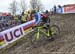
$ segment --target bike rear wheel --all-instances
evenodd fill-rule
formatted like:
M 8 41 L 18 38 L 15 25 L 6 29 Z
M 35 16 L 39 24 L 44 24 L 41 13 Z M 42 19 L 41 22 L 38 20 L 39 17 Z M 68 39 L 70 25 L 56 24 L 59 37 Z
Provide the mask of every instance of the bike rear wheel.
M 37 27 L 32 33 L 30 37 L 31 43 L 31 44 L 35 46 L 39 46 L 39 45 L 43 44 L 44 40 L 45 42 L 45 38 L 44 34 L 42 34 L 39 30 L 39 33 Z

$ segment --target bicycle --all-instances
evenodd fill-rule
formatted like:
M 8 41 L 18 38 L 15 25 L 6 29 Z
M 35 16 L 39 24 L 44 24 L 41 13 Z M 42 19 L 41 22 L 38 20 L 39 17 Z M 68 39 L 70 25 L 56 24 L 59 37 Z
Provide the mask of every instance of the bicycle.
M 32 44 L 38 44 L 38 42 L 41 42 L 45 40 L 53 40 L 59 36 L 60 32 L 60 30 L 58 26 L 56 25 L 54 25 L 50 26 L 50 21 L 50 18 L 48 21 L 49 23 L 47 24 L 42 25 L 38 25 L 34 30 L 34 33 L 33 31 L 31 35 L 33 36 L 30 36 L 30 40 Z

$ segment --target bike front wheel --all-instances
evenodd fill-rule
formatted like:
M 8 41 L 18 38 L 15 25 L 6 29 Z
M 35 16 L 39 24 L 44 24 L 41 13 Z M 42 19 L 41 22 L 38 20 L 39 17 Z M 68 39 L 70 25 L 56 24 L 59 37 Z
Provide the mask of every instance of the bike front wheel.
M 52 37 L 54 38 L 58 38 L 60 35 L 60 30 L 58 26 L 56 25 L 52 25 L 50 28 Z

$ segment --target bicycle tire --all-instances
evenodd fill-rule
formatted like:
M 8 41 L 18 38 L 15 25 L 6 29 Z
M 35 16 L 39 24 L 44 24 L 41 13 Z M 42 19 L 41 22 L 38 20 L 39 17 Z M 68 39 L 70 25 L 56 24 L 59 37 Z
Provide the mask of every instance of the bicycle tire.
M 34 31 L 33 33 L 32 31 L 30 38 L 31 44 L 36 46 L 37 45 L 38 45 L 43 41 L 45 40 L 44 36 L 40 31 L 39 39 L 35 38 L 37 37 L 36 33 L 38 32 L 37 27 Z
M 56 25 L 52 25 L 51 27 L 50 25 L 51 35 L 53 36 L 50 36 L 54 38 L 54 39 L 59 37 L 60 35 L 60 28 Z M 53 34 L 52 35 L 52 33 L 53 33 Z
M 37 30 L 37 28 L 34 28 L 36 29 L 32 32 L 31 33 L 29 39 L 32 45 L 36 44 L 37 42 L 36 36 Z

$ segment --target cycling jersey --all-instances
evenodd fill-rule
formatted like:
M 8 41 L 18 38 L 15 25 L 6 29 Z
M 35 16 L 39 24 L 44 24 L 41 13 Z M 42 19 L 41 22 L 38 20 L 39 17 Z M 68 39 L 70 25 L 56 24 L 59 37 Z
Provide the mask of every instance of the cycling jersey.
M 41 20 L 41 15 L 38 11 L 35 16 L 36 20 L 36 24 L 39 24 Z

